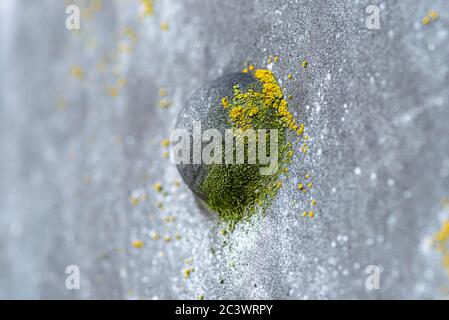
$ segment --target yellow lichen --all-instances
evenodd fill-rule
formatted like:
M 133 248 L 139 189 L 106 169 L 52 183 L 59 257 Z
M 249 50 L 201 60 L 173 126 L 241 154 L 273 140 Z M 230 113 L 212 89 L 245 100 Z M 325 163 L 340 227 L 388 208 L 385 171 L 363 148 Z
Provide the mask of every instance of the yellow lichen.
M 437 13 L 435 10 L 429 10 L 427 14 L 428 17 L 433 21 L 437 20 L 439 17 L 438 11 Z
M 424 25 L 428 25 L 430 22 L 430 18 L 427 16 L 425 16 L 422 20 L 422 24 Z
M 168 147 L 170 144 L 170 140 L 167 138 L 166 138 L 161 141 L 161 145 L 164 147 Z
M 142 0 L 142 3 L 144 11 L 144 15 L 153 15 L 154 13 L 154 0 Z
M 166 99 L 163 99 L 159 101 L 159 107 L 163 109 L 168 108 L 170 105 L 170 101 Z
M 130 196 L 129 200 L 130 200 L 131 205 L 135 207 L 136 206 L 140 203 L 140 199 L 139 198 L 134 196 Z
M 167 94 L 167 90 L 164 88 L 160 88 L 159 91 L 159 96 L 161 97 L 165 97 Z
M 118 87 L 117 89 L 115 86 L 109 86 L 107 87 L 106 88 L 106 92 L 112 97 L 117 97 L 119 93 Z
M 163 188 L 162 187 L 161 183 L 159 182 L 157 182 L 153 184 L 153 189 L 157 192 L 161 192 Z
M 448 220 L 443 223 L 443 224 L 441 228 L 437 233 L 434 238 L 434 241 L 437 249 L 442 255 L 442 261 L 443 267 L 447 270 L 448 276 L 449 274 L 449 220 Z
M 168 32 L 169 30 L 169 24 L 166 22 L 162 22 L 160 25 L 161 30 L 165 32 Z
M 172 215 L 171 215 L 164 217 L 164 222 L 169 223 L 175 222 L 176 220 L 176 216 Z
M 84 72 L 81 66 L 77 65 L 75 65 L 71 67 L 71 73 L 73 77 L 79 80 L 82 80 L 84 77 Z
M 135 248 L 139 249 L 143 247 L 144 245 L 143 241 L 139 240 L 135 240 L 132 242 L 132 246 Z
M 158 232 L 152 231 L 154 232 L 151 232 L 150 236 L 152 240 L 159 240 L 160 238 L 160 234 Z
M 126 26 L 123 30 L 123 35 L 129 38 L 129 41 L 130 39 L 132 43 L 134 43 L 136 42 L 138 38 L 137 33 L 132 27 Z
M 189 279 L 191 275 L 191 273 L 195 271 L 193 267 L 189 267 L 189 268 L 184 269 L 183 272 L 184 279 Z
M 297 124 L 289 110 L 287 101 L 284 97 L 283 91 L 272 72 L 266 69 L 256 69 L 251 65 L 244 68 L 243 73 L 251 72 L 251 76 L 258 80 L 254 84 L 247 86 L 246 90 L 242 89 L 239 84 L 235 84 L 232 89 L 232 97 L 221 97 L 221 106 L 226 110 L 237 138 L 248 129 L 258 129 L 275 128 L 281 131 L 281 151 L 280 155 L 285 164 L 289 162 L 293 156 L 293 147 L 285 141 L 285 129 L 289 129 L 300 136 L 304 130 L 304 124 Z M 279 167 L 274 178 L 267 179 L 258 187 L 259 181 L 264 179 L 256 178 L 241 185 L 246 194 L 234 185 L 225 192 L 221 189 L 219 183 L 223 184 L 229 179 L 240 182 L 248 177 L 252 178 L 252 172 L 258 169 L 249 165 L 241 168 L 233 167 L 226 168 L 216 167 L 209 174 L 202 186 L 203 191 L 208 194 L 208 205 L 214 210 L 218 211 L 221 217 L 228 221 L 235 222 L 253 210 L 255 205 L 262 205 L 265 199 L 272 199 L 282 186 L 282 181 L 278 180 L 282 173 L 288 173 L 288 169 L 284 166 Z

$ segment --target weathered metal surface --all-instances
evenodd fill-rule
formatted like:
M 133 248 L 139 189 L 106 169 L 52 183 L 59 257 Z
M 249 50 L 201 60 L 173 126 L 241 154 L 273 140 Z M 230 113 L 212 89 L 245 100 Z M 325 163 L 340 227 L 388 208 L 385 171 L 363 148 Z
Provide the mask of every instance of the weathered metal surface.
M 143 16 L 139 1 L 103 1 L 103 6 L 82 15 L 80 32 L 66 30 L 64 1 L 1 1 L 1 29 L 0 189 L 0 298 L 195 298 L 202 294 L 206 299 L 227 298 L 444 298 L 448 280 L 438 252 L 428 243 L 449 213 L 441 208 L 440 199 L 449 194 L 449 154 L 448 25 L 449 3 L 445 1 L 315 1 L 179 0 L 154 1 L 154 15 Z M 217 218 L 202 213 L 188 188 L 174 183 L 180 179 L 175 166 L 163 156 L 162 139 L 169 137 L 179 112 L 196 89 L 223 74 L 239 71 L 246 61 L 263 68 L 270 54 L 280 56 L 272 69 L 287 94 L 291 94 L 290 109 L 311 138 L 308 157 L 298 151 L 293 160 L 288 178 L 265 218 L 256 214 L 250 222 L 239 224 L 233 232 L 222 237 Z M 66 265 L 80 266 L 81 290 L 66 290 Z M 381 267 L 380 289 L 369 291 L 365 286 L 369 264 Z M 380 30 L 366 29 L 366 6 L 380 6 Z M 305 195 L 295 187 L 308 172 L 315 186 Z M 429 9 L 438 10 L 440 18 L 426 26 L 420 22 Z M 317 201 L 314 219 L 301 217 L 312 197 Z M 144 247 L 136 250 L 131 244 L 136 238 L 144 241 Z M 183 279 L 183 269 L 194 267 L 189 279 Z M 151 189 L 159 181 L 167 194 Z M 169 108 L 159 108 L 162 99 L 170 100 Z M 169 22 L 169 31 L 161 31 L 160 22 Z M 167 88 L 167 97 L 158 96 L 161 87 Z M 161 239 L 153 240 L 150 232 L 159 232 Z M 307 70 L 299 66 L 305 58 L 309 63 Z M 299 140 L 292 143 L 299 150 Z

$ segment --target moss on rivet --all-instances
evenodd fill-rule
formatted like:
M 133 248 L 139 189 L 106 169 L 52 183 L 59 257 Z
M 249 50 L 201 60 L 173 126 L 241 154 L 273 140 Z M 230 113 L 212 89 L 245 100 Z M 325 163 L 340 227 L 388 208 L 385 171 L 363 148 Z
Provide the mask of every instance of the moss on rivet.
M 207 174 L 199 189 L 207 196 L 206 203 L 212 210 L 216 211 L 221 219 L 233 225 L 245 217 L 249 216 L 256 211 L 258 205 L 267 206 L 283 185 L 278 176 L 289 171 L 285 166 L 294 154 L 291 145 L 286 142 L 286 130 L 290 130 L 301 136 L 304 129 L 304 125 L 298 125 L 288 109 L 288 103 L 283 96 L 283 92 L 271 71 L 263 69 L 257 69 L 249 68 L 257 82 L 243 91 L 238 84 L 234 84 L 232 97 L 221 97 L 221 107 L 227 111 L 230 125 L 236 133 L 234 138 L 239 139 L 238 132 L 243 133 L 249 129 L 278 129 L 278 151 L 279 167 L 274 175 L 261 175 L 259 161 L 255 164 L 247 164 L 247 154 L 245 154 L 245 164 L 214 164 L 209 166 Z M 268 134 L 266 138 L 267 156 L 270 150 L 269 145 L 270 138 Z M 246 67 L 243 72 L 248 73 Z M 248 141 L 244 140 L 246 147 Z

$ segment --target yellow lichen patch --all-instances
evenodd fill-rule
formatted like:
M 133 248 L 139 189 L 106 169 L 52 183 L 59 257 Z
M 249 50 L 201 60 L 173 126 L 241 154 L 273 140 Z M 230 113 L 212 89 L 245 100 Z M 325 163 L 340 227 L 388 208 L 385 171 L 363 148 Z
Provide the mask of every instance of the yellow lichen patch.
M 167 32 L 169 31 L 169 24 L 166 22 L 162 22 L 161 24 L 160 22 L 160 27 L 162 31 Z
M 443 197 L 441 201 L 442 206 L 445 208 L 449 208 L 449 198 L 447 197 Z
M 240 89 L 238 86 L 234 86 L 234 90 L 235 102 L 239 102 L 242 104 L 234 103 L 233 107 L 230 111 L 230 116 L 234 123 L 238 128 L 247 129 L 251 127 L 252 118 L 259 112 L 260 105 L 257 104 L 256 101 L 262 101 L 262 107 L 271 107 L 277 110 L 279 120 L 282 125 L 296 131 L 299 136 L 302 132 L 301 126 L 297 126 L 292 114 L 288 110 L 288 105 L 286 101 L 283 97 L 283 93 L 274 76 L 270 70 L 262 69 L 256 69 L 253 76 L 262 83 L 262 92 L 257 92 L 251 89 L 244 93 Z M 222 103 L 222 104 L 228 108 L 228 103 Z M 241 105 L 246 104 L 245 108 Z
M 313 183 L 311 182 L 309 184 L 308 182 L 308 187 L 310 190 L 313 186 Z
M 75 65 L 71 67 L 71 75 L 75 78 L 79 80 L 82 80 L 84 77 L 84 72 L 81 66 L 77 65 Z
M 446 221 L 443 225 L 441 229 L 436 235 L 436 240 L 439 242 L 443 242 L 449 240 L 449 221 Z
M 225 97 L 223 98 L 222 98 L 221 102 L 223 107 L 226 109 L 229 107 L 229 100 Z
M 160 238 L 160 234 L 158 232 L 152 231 L 154 232 L 151 232 L 150 236 L 152 240 L 159 240 Z
M 434 238 L 434 242 L 438 251 L 442 254 L 443 258 L 442 259 L 443 267 L 447 270 L 448 276 L 449 274 L 449 220 L 448 220 L 443 223 L 443 224 L 441 228 L 437 233 Z
M 170 101 L 166 99 L 163 99 L 159 101 L 159 107 L 163 109 L 168 108 L 170 105 Z
M 169 158 L 169 152 L 166 151 L 162 153 L 162 157 L 165 158 Z
M 310 205 L 311 203 L 311 207 L 312 206 L 316 205 L 316 200 L 314 199 L 312 199 Z
M 112 97 L 117 97 L 119 93 L 119 89 L 117 87 L 113 86 L 109 86 L 105 88 L 107 89 L 106 90 L 107 94 L 111 96 Z
M 249 65 L 248 69 L 249 71 L 253 71 L 255 69 L 254 65 Z
M 188 267 L 190 268 L 185 268 L 183 271 L 184 280 L 185 279 L 189 279 L 191 275 L 191 273 L 195 271 L 193 267 Z
M 181 235 L 178 233 L 175 234 L 175 239 L 178 240 L 182 239 L 181 238 Z
M 312 218 L 316 215 L 315 214 L 313 211 L 309 211 L 309 217 Z
M 435 10 L 429 10 L 427 14 L 428 17 L 433 21 L 437 20 L 439 17 L 438 11 L 437 13 Z
M 423 17 L 422 22 L 423 25 L 428 25 L 430 22 L 430 18 L 428 16 L 424 16 L 426 17 Z
M 305 189 L 304 188 L 304 185 L 301 183 L 298 184 L 298 189 L 301 190 Z
M 161 145 L 164 147 L 168 147 L 170 144 L 170 140 L 167 138 L 166 138 L 161 141 Z
M 143 11 L 144 15 L 148 15 L 149 16 L 154 14 L 154 0 L 142 0 Z
M 307 211 L 304 211 L 302 215 L 303 217 L 307 217 L 308 214 Z
M 143 241 L 139 240 L 134 240 L 132 243 L 132 245 L 133 247 L 138 249 L 143 248 L 144 244 Z
M 439 16 L 438 12 L 437 12 L 434 10 L 430 10 L 426 13 L 428 14 L 424 17 L 423 16 L 422 23 L 424 25 L 429 25 L 430 23 L 435 21 L 438 20 Z
M 153 187 L 153 189 L 157 192 L 161 192 L 163 188 L 162 187 L 161 183 L 159 182 L 155 182 L 157 183 L 154 183 L 152 187 Z
M 164 217 L 164 222 L 169 223 L 175 222 L 176 220 L 176 216 L 172 215 Z
M 197 300 L 204 300 L 205 299 L 203 295 L 199 295 L 197 298 Z
M 305 142 L 301 147 L 301 151 L 305 154 L 307 154 L 309 149 L 309 147 Z
M 167 90 L 164 88 L 160 88 L 159 91 L 159 95 L 160 97 L 164 97 L 167 96 Z
M 292 79 L 292 75 L 290 74 L 288 74 L 287 78 L 290 79 Z
M 131 195 L 129 199 L 131 204 L 131 205 L 135 207 L 136 206 L 140 203 L 140 199 L 137 197 L 132 195 L 132 197 Z
M 172 239 L 172 237 L 167 235 L 165 236 L 164 237 L 164 241 L 166 242 L 170 242 Z
M 303 68 L 307 68 L 308 66 L 308 62 L 309 61 L 305 60 L 301 63 L 301 65 Z
M 138 36 L 137 37 L 137 32 L 132 28 L 128 26 L 123 29 L 123 35 L 126 37 L 133 43 L 137 42 Z

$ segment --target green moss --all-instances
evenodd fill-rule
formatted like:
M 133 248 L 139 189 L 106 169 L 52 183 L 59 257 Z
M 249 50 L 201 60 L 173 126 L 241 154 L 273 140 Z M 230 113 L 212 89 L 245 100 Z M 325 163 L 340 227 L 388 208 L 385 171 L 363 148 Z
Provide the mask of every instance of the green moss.
M 230 127 L 239 131 L 244 131 L 248 129 L 278 129 L 278 151 L 279 167 L 277 172 L 273 175 L 261 175 L 258 157 L 256 164 L 248 164 L 247 149 L 245 145 L 245 164 L 219 164 L 209 165 L 207 174 L 199 189 L 208 197 L 206 203 L 212 210 L 216 211 L 221 219 L 230 223 L 232 227 L 243 218 L 248 217 L 256 211 L 257 207 L 266 208 L 277 193 L 282 184 L 279 179 L 284 165 L 288 162 L 292 155 L 291 145 L 286 143 L 286 128 L 296 131 L 298 135 L 302 133 L 302 126 L 297 126 L 287 108 L 287 103 L 283 96 L 282 91 L 272 73 L 267 70 L 256 70 L 254 76 L 259 82 L 245 92 L 240 91 L 239 85 L 235 85 L 232 100 L 227 97 L 222 98 L 223 107 L 228 110 Z M 269 133 L 266 137 L 267 155 L 269 155 Z

